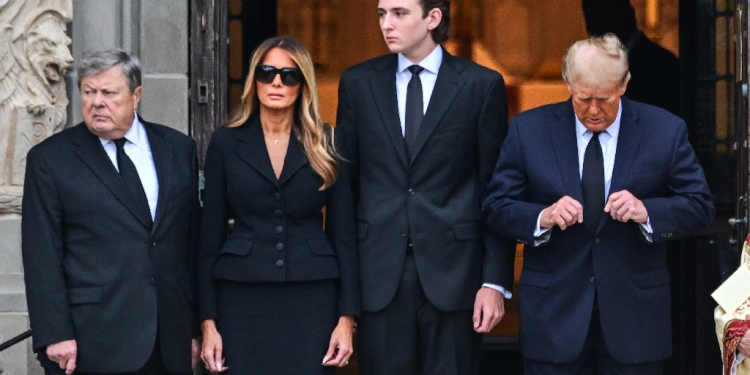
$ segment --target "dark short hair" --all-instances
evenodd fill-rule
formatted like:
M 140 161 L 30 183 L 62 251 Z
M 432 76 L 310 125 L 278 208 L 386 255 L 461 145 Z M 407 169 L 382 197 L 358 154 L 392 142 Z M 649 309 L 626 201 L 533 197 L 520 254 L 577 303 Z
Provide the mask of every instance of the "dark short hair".
M 124 74 L 131 93 L 133 93 L 137 87 L 141 86 L 141 70 L 140 63 L 137 57 L 131 55 L 121 49 L 113 49 L 104 51 L 98 51 L 83 59 L 79 64 L 77 72 L 78 74 L 78 86 L 80 90 L 83 78 L 95 75 L 118 65 L 122 68 Z
M 418 0 L 423 9 L 423 18 L 427 17 L 428 13 L 435 8 L 439 9 L 442 13 L 442 19 L 440 24 L 436 28 L 431 31 L 431 35 L 434 41 L 438 44 L 445 42 L 449 39 L 450 17 L 450 0 Z

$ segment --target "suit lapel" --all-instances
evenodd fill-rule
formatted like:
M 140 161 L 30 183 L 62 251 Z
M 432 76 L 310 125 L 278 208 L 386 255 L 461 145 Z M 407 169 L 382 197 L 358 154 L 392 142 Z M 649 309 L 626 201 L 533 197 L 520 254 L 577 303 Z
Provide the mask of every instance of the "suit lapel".
M 279 179 L 279 184 L 283 185 L 287 181 L 301 168 L 309 161 L 303 151 L 302 147 L 297 140 L 294 130 L 293 130 L 290 136 L 290 140 L 285 158 L 281 175 Z
M 406 151 L 398 110 L 398 104 L 396 88 L 397 59 L 397 55 L 393 54 L 392 56 L 376 67 L 376 73 L 370 76 L 370 84 L 375 103 L 381 116 L 381 121 L 385 131 L 393 144 L 400 159 L 405 167 L 408 166 Z
M 644 128 L 638 124 L 639 117 L 627 98 L 622 97 L 622 114 L 619 133 L 616 148 L 616 153 L 609 192 L 611 194 L 622 190 L 638 149 L 641 138 L 644 132 Z M 603 215 L 602 221 L 599 224 L 598 231 L 603 227 L 609 215 Z
M 110 192 L 114 195 L 117 200 L 121 202 L 132 215 L 147 228 L 151 226 L 150 220 L 148 220 L 140 214 L 136 203 L 103 147 L 98 137 L 91 133 L 86 127 L 84 123 L 78 124 L 78 135 L 73 142 L 79 145 L 75 155 L 90 169 Z
M 156 172 L 159 187 L 157 205 L 152 231 L 155 231 L 163 216 L 169 197 L 168 193 L 171 189 L 171 185 L 173 180 L 173 152 L 172 145 L 164 139 L 164 134 L 157 128 L 150 123 L 146 122 L 141 119 L 147 134 Z
M 411 157 L 410 164 L 414 162 L 419 153 L 423 148 L 447 111 L 460 91 L 465 81 L 461 81 L 459 75 L 463 69 L 458 60 L 449 54 L 447 51 L 443 50 L 443 58 L 426 113 L 419 128 L 413 154 L 409 156 Z
M 578 156 L 577 138 L 575 124 L 575 114 L 574 114 L 571 100 L 566 101 L 568 102 L 563 103 L 557 113 L 557 123 L 551 123 L 549 131 L 546 136 L 549 137 L 549 142 L 554 145 L 555 153 L 560 170 L 568 195 L 579 202 L 583 202 Z
M 279 181 L 275 176 L 269 155 L 267 150 L 261 125 L 257 114 L 247 122 L 239 132 L 236 132 L 235 138 L 243 143 L 238 148 L 239 157 L 255 169 L 263 176 L 275 185 L 279 185 Z M 290 146 L 292 141 L 290 136 Z

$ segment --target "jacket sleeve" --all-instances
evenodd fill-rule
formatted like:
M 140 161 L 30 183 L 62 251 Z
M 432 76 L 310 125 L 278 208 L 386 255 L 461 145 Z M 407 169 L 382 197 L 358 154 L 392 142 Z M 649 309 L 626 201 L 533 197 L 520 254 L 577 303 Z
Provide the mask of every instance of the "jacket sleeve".
M 477 139 L 478 149 L 478 163 L 477 170 L 479 174 L 478 180 L 480 184 L 479 191 L 486 194 L 501 148 L 508 131 L 508 116 L 505 86 L 502 76 L 496 73 L 496 78 L 492 83 L 484 100 L 479 118 Z M 485 250 L 483 269 L 483 282 L 501 286 L 508 291 L 511 291 L 513 282 L 515 255 L 515 243 L 507 240 L 488 230 L 484 230 L 483 235 Z
M 686 237 L 709 225 L 715 216 L 715 211 L 711 195 L 702 169 L 687 138 L 687 130 L 685 124 L 681 122 L 672 146 L 671 162 L 665 196 L 663 197 L 643 199 L 643 203 L 647 210 L 653 229 L 653 243 L 674 239 Z
M 200 244 L 198 250 L 198 263 L 197 276 L 199 303 L 199 321 L 210 319 L 216 319 L 217 313 L 217 286 L 212 276 L 214 267 L 220 250 L 226 239 L 227 228 L 228 206 L 226 195 L 226 182 L 222 157 L 221 143 L 217 141 L 217 132 L 215 132 L 209 144 L 204 167 L 205 185 L 203 193 L 203 208 L 200 229 Z
M 340 159 L 337 179 L 329 192 L 326 207 L 326 233 L 336 252 L 339 266 L 340 280 L 339 278 L 338 311 L 339 315 L 349 315 L 360 316 L 359 269 L 355 223 L 354 202 L 351 185 L 351 162 Z M 337 149 L 341 149 L 342 139 L 341 131 L 336 130 L 335 135 Z
M 197 259 L 199 238 L 199 232 L 201 209 L 199 198 L 199 180 L 197 150 L 195 142 L 191 141 L 190 144 L 189 156 L 191 160 L 191 172 L 190 176 L 193 187 L 194 196 L 191 199 L 191 203 L 189 215 L 188 241 L 188 247 L 186 255 L 189 274 L 190 290 L 194 297 L 193 300 L 192 310 L 194 326 L 193 331 L 193 337 L 200 337 L 201 335 L 199 315 L 198 311 L 199 301 L 197 294 L 197 267 L 198 263 Z
M 483 216 L 487 230 L 510 239 L 518 241 L 530 247 L 534 247 L 534 233 L 539 213 L 547 207 L 541 204 L 526 201 L 528 196 L 528 173 L 524 160 L 523 142 L 519 130 L 523 125 L 514 118 L 511 124 L 508 137 L 503 145 L 492 179 L 489 185 L 486 199 L 483 208 Z
M 76 338 L 67 297 L 67 291 L 62 263 L 65 251 L 63 240 L 63 214 L 59 196 L 52 176 L 39 149 L 32 149 L 27 156 L 27 160 L 22 209 L 22 252 L 28 309 L 33 335 L 33 350 L 38 351 L 51 344 Z

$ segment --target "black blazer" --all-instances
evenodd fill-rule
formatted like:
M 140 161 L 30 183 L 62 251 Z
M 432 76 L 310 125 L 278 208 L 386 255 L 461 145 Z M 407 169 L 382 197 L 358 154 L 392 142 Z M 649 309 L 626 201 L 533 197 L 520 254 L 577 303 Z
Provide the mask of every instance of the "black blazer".
M 164 364 L 172 372 L 188 372 L 191 366 L 191 341 L 194 331 L 193 287 L 199 207 L 197 196 L 197 162 L 196 145 L 189 137 L 165 126 L 141 121 L 145 126 L 157 174 L 159 189 L 155 220 L 151 229 L 135 208 L 130 194 L 97 137 L 90 132 L 83 123 L 54 135 L 33 148 L 28 154 L 23 203 L 22 232 L 22 248 L 28 306 L 33 336 L 33 347 L 45 360 L 44 349 L 49 344 L 75 339 L 78 345 L 77 372 L 129 372 L 139 370 L 152 354 L 158 328 Z
M 217 279 L 248 283 L 263 282 L 285 282 L 339 279 L 338 314 L 359 315 L 357 260 L 350 185 L 337 182 L 329 189 L 320 191 L 323 181 L 310 166 L 303 149 L 292 132 L 281 175 L 278 180 L 274 174 L 258 116 L 254 116 L 243 125 L 235 128 L 220 128 L 214 132 L 207 151 L 205 170 L 204 206 L 201 230 L 199 281 L 201 320 L 216 318 L 217 299 L 216 294 Z M 347 180 L 348 166 L 342 162 L 339 169 L 339 180 Z M 227 236 L 227 221 L 230 217 L 235 219 L 231 234 Z M 325 232 L 324 223 L 323 207 L 326 207 Z
M 612 358 L 620 363 L 641 363 L 661 360 L 671 356 L 670 295 L 670 279 L 667 266 L 666 240 L 688 237 L 709 224 L 714 216 L 714 207 L 703 172 L 687 139 L 687 130 L 683 120 L 662 109 L 623 98 L 621 122 L 609 194 L 626 189 L 642 201 L 648 212 L 653 231 L 652 242 L 647 242 L 637 223 L 615 221 L 607 214 L 603 215 L 595 233 L 579 223 L 565 229 L 553 228 L 548 242 L 536 246 L 533 235 L 540 212 L 566 195 L 582 203 L 582 195 L 574 112 L 571 101 L 548 105 L 519 114 L 513 119 L 507 141 L 503 146 L 484 209 L 489 229 L 526 244 L 520 283 L 521 346 L 524 357 L 543 362 L 568 363 L 578 357 L 583 349 L 596 299 L 598 303 L 603 337 Z
M 396 86 L 397 54 L 390 54 L 373 59 L 346 70 L 340 81 L 337 125 L 346 139 L 345 157 L 353 162 L 352 174 L 357 211 L 357 230 L 363 311 L 378 311 L 386 307 L 395 295 L 400 280 L 406 254 L 408 237 L 412 240 L 418 274 L 427 297 L 433 305 L 444 311 L 471 309 L 477 292 L 483 281 L 511 289 L 513 277 L 512 262 L 506 267 L 512 256 L 512 244 L 484 231 L 480 219 L 481 203 L 507 130 L 507 109 L 504 83 L 500 74 L 469 61 L 451 56 L 445 51 L 432 96 L 417 137 L 414 155 L 407 159 L 398 112 Z

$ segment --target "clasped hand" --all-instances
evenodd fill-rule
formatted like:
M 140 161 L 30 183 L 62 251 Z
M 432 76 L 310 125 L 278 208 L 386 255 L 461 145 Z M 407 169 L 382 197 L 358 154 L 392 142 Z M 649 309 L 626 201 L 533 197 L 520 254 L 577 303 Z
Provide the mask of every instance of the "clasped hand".
M 632 220 L 638 223 L 645 224 L 648 220 L 648 213 L 642 202 L 625 189 L 618 192 L 610 194 L 603 212 L 610 214 L 611 218 L 616 221 L 625 222 Z M 546 229 L 557 225 L 563 230 L 577 223 L 583 223 L 583 208 L 580 202 L 568 196 L 564 196 L 552 205 L 546 208 L 542 213 L 540 219 L 540 226 Z

